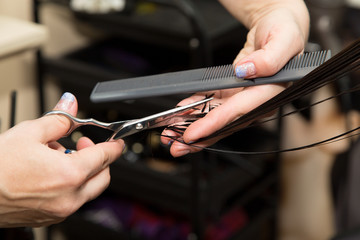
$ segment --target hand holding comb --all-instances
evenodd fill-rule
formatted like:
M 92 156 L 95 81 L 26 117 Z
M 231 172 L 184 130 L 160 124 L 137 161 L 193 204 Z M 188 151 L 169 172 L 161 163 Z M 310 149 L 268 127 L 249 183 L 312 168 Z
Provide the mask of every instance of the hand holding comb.
M 133 78 L 101 82 L 96 85 L 91 94 L 91 100 L 96 103 L 143 98 L 183 93 L 189 93 L 231 88 L 253 86 L 263 84 L 287 82 L 299 80 L 306 75 L 329 59 L 331 54 L 329 50 L 325 51 L 309 52 L 294 57 L 277 73 L 273 76 L 250 79 L 236 78 L 232 64 L 214 67 L 204 68 L 153 75 Z

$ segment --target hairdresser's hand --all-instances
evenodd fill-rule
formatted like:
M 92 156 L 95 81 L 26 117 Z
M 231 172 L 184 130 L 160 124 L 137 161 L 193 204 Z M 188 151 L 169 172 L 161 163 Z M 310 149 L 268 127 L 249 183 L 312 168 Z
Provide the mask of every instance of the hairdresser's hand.
M 300 0 L 240 0 L 236 1 L 230 0 L 221 0 L 233 15 L 240 20 L 250 29 L 244 47 L 240 52 L 234 61 L 235 74 L 239 77 L 252 78 L 273 75 L 278 71 L 294 56 L 302 52 L 308 37 L 309 23 L 309 19 L 308 12 L 304 3 Z M 215 98 L 210 104 L 218 106 L 203 118 L 190 125 L 183 135 L 183 139 L 186 143 L 190 143 L 213 133 L 271 98 L 283 90 L 286 86 L 275 84 L 225 90 L 195 94 L 179 103 L 179 105 L 187 104 L 203 98 L 215 92 Z M 162 137 L 163 144 L 172 144 L 170 150 L 171 154 L 176 157 L 201 150 L 200 148 L 192 147 L 177 142 L 173 142 L 168 138 Z M 219 140 L 219 138 L 215 138 L 197 145 L 202 147 L 208 146 Z M 177 134 L 167 130 L 162 135 L 176 136 Z
M 22 122 L 6 132 L 0 135 L 0 227 L 33 226 L 42 226 L 60 222 L 78 209 L 86 202 L 93 199 L 103 192 L 110 182 L 109 165 L 120 156 L 124 145 L 123 141 L 109 142 L 95 144 L 87 138 L 80 139 L 77 145 L 77 152 L 70 154 L 64 154 L 65 148 L 55 141 L 64 136 L 69 129 L 70 123 L 66 117 L 55 115 L 50 115 L 34 120 Z M 73 95 L 65 93 L 55 108 L 76 115 L 77 109 L 77 101 Z

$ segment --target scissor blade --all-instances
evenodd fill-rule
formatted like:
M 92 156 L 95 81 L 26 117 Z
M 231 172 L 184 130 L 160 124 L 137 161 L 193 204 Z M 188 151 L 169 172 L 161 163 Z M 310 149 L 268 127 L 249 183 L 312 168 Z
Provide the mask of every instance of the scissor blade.
M 180 121 L 181 118 L 183 113 L 188 111 L 192 109 L 197 106 L 201 105 L 208 102 L 212 100 L 214 98 L 207 98 L 200 101 L 195 102 L 187 105 L 177 107 L 166 111 L 149 116 L 138 120 L 138 122 L 143 124 L 147 128 L 153 128 L 165 126 L 175 123 Z M 187 115 L 187 120 L 189 117 L 189 115 Z
M 214 98 L 207 98 L 200 101 L 195 102 L 190 104 L 178 107 L 165 111 L 152 115 L 139 119 L 129 121 L 122 126 L 119 130 L 114 133 L 110 140 L 120 138 L 131 135 L 144 130 L 154 128 L 171 125 L 177 122 L 185 121 L 190 119 L 194 120 L 196 117 L 192 117 L 188 114 L 182 116 L 183 113 L 197 106 L 209 102 Z

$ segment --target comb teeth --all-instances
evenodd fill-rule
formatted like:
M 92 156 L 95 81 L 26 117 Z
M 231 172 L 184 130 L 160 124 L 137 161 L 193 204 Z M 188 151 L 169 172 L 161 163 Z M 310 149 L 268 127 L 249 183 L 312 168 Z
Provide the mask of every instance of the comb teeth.
M 311 67 L 315 67 L 320 65 L 326 61 L 329 50 L 325 50 L 323 51 L 311 52 L 296 56 L 287 63 L 282 70 L 289 70 L 299 68 Z
M 221 78 L 235 77 L 233 66 L 231 64 L 227 64 L 229 65 L 218 66 L 206 68 L 206 69 L 203 76 L 201 80 L 204 81 L 210 81 L 215 80 Z
M 316 67 L 320 65 L 326 61 L 329 51 L 330 50 L 322 50 L 324 51 L 310 52 L 306 53 L 296 56 L 289 61 L 280 71 L 297 69 L 311 67 Z M 201 77 L 201 81 L 212 81 L 223 78 L 227 78 L 235 76 L 233 65 L 229 64 L 227 65 L 217 66 L 206 68 L 206 69 L 202 78 Z

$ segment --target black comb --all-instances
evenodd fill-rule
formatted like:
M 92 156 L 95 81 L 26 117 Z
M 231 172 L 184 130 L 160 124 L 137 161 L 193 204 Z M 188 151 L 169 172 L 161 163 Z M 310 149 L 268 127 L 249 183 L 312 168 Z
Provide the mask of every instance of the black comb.
M 148 97 L 159 96 L 183 93 L 189 93 L 207 91 L 221 89 L 252 86 L 262 84 L 277 83 L 295 81 L 300 79 L 330 58 L 331 54 L 330 50 L 323 50 L 325 51 L 310 52 L 299 55 L 290 60 L 279 72 L 272 76 L 252 79 L 245 79 L 236 77 L 234 71 L 233 65 L 227 65 L 167 73 L 133 78 L 108 81 L 97 83 L 91 94 L 90 99 L 94 102 L 109 102 L 113 101 L 134 99 Z

